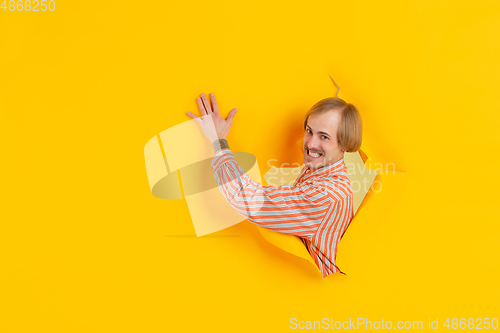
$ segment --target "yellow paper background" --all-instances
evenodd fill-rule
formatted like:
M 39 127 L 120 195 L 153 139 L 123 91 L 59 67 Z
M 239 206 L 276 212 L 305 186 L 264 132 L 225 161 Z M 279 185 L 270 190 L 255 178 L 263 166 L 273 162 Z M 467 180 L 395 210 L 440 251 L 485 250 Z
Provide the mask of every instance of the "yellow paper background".
M 500 221 L 498 200 L 499 100 L 499 3 L 494 1 L 286 2 L 80 2 L 58 1 L 54 12 L 0 12 L 0 97 L 2 161 L 2 214 L 0 236 L 0 332 L 227 332 L 290 331 L 290 318 L 301 320 L 365 318 L 392 322 L 422 320 L 427 328 L 428 319 L 499 317 Z M 394 163 L 408 182 L 397 194 L 388 191 L 361 208 L 358 221 L 350 226 L 339 246 L 338 264 L 347 275 L 336 274 L 321 280 L 307 261 L 280 250 L 263 239 L 256 227 L 246 222 L 206 237 L 196 238 L 185 200 L 161 200 L 151 195 L 144 164 L 144 145 L 153 135 L 189 119 L 187 111 L 200 114 L 195 99 L 200 93 L 215 93 L 224 117 L 233 108 L 239 108 L 228 139 L 231 149 L 256 154 L 263 175 L 271 165 L 302 162 L 301 152 L 290 148 L 301 138 L 303 114 L 318 100 L 336 93 L 328 74 L 342 87 L 339 96 L 358 106 L 363 118 L 363 148 L 374 163 Z

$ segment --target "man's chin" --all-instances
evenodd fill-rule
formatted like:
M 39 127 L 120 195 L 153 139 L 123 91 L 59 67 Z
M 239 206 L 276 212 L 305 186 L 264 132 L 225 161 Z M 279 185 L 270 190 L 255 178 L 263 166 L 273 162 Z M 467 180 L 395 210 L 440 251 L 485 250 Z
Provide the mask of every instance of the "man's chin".
M 316 170 L 322 167 L 324 165 L 320 162 L 314 163 L 310 162 L 306 162 L 306 160 L 304 163 L 306 167 L 307 167 L 312 170 Z

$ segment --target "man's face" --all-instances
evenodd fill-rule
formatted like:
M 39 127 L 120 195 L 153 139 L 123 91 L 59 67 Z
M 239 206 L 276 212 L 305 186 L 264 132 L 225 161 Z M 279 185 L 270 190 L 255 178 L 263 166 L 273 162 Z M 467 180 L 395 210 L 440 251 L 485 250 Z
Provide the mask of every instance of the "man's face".
M 341 114 L 337 111 L 329 110 L 327 111 L 313 114 L 309 116 L 308 121 L 304 135 L 304 144 L 303 148 L 304 160 L 304 164 L 313 171 L 315 171 L 321 167 L 330 165 L 336 162 L 343 157 L 342 147 L 338 146 L 337 135 L 338 128 L 341 118 Z M 319 153 L 320 157 L 311 156 L 310 153 Z

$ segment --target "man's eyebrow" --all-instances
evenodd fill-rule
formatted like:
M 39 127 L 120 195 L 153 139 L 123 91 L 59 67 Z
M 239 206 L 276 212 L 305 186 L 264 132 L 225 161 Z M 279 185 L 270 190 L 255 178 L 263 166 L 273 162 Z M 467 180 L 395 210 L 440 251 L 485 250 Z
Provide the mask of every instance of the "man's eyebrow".
M 325 134 L 331 137 L 331 135 L 326 132 L 321 131 L 317 132 L 320 134 Z M 307 127 L 308 127 L 312 130 L 313 130 L 308 124 Z

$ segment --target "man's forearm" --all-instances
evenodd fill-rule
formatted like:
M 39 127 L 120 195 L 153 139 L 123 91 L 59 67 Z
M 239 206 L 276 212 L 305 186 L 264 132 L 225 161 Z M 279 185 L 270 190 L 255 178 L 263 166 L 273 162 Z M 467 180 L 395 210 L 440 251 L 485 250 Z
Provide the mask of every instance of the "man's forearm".
M 225 148 L 229 148 L 228 143 L 226 139 L 220 139 L 213 141 L 212 144 L 214 151 L 214 153 L 216 153 L 220 150 L 224 149 Z

